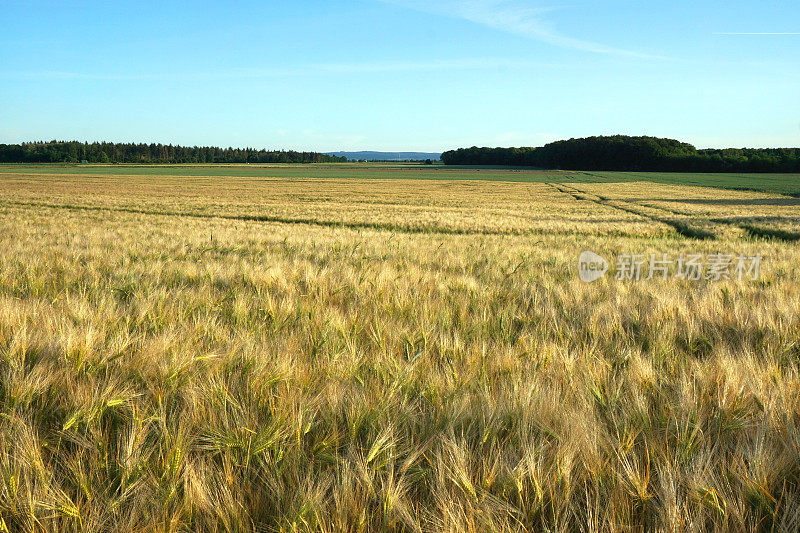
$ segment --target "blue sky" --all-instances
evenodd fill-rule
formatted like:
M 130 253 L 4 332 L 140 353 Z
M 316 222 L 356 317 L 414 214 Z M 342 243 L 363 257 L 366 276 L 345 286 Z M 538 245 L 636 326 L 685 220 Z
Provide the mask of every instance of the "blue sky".
M 2 0 L 0 4 L 0 142 L 59 139 L 101 140 L 258 147 L 328 151 L 362 149 L 439 151 L 462 146 L 536 146 L 562 138 L 616 133 L 680 138 L 699 147 L 756 146 L 800 146 L 800 3 L 793 1 L 738 1 L 506 0 L 384 0 L 272 2 L 49 2 Z

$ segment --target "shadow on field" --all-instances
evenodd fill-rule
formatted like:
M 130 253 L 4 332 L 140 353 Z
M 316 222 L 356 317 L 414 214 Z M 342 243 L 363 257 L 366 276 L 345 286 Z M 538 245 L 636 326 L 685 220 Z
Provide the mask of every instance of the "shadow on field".
M 800 217 L 767 216 L 741 216 L 739 217 L 716 217 L 712 219 L 714 221 L 733 224 L 744 223 L 773 222 L 796 223 L 800 223 Z
M 695 198 L 685 198 L 681 199 L 673 198 L 632 198 L 626 200 L 632 202 L 666 202 L 705 205 L 744 206 L 800 206 L 800 198 L 788 198 L 744 199 L 717 199 Z

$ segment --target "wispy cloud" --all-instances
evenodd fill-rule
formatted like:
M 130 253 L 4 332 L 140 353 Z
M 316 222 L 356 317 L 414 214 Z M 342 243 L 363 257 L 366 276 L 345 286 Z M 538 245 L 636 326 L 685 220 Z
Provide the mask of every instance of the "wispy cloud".
M 800 32 L 715 32 L 715 35 L 734 35 L 757 36 L 796 36 L 800 35 Z
M 18 71 L 0 72 L 0 79 L 27 80 L 95 80 L 120 81 L 143 80 L 174 81 L 190 81 L 240 79 L 253 79 L 342 74 L 408 72 L 500 69 L 505 68 L 523 69 L 528 68 L 564 68 L 560 65 L 534 61 L 512 60 L 501 58 L 466 58 L 464 59 L 416 61 L 387 61 L 352 63 L 331 63 L 311 64 L 286 68 L 244 68 L 221 71 L 177 73 L 95 73 L 45 70 L 41 71 Z
M 604 54 L 651 59 L 664 57 L 614 47 L 599 43 L 570 37 L 559 32 L 551 21 L 547 20 L 548 14 L 559 9 L 554 7 L 528 7 L 506 0 L 379 0 L 385 3 L 393 4 L 412 9 L 466 20 L 504 32 L 547 43 L 556 46 L 600 54 Z
M 143 79 L 164 79 L 157 75 L 151 74 L 101 74 L 65 71 L 43 70 L 36 71 L 12 71 L 0 72 L 0 79 L 15 80 L 119 80 L 121 81 Z

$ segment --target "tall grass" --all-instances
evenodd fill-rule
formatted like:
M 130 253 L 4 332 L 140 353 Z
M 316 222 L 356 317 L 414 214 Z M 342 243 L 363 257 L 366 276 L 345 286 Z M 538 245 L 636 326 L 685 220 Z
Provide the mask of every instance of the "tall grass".
M 35 197 L 29 188 L 5 185 L 0 212 L 0 531 L 606 531 L 797 530 L 800 525 L 800 290 L 800 253 L 789 243 L 741 239 L 686 240 L 653 222 L 622 211 L 618 216 L 653 231 L 629 237 L 601 224 L 590 233 L 591 209 L 567 195 L 554 210 L 555 198 L 521 184 L 496 195 L 509 214 L 525 202 L 553 229 L 525 235 L 435 232 L 449 224 L 503 226 L 440 210 L 449 189 L 413 184 L 386 191 L 382 201 L 404 199 L 431 218 L 435 230 L 419 233 L 125 212 L 112 208 L 135 201 L 135 196 L 92 196 L 56 187 Z M 574 261 L 584 248 L 604 253 L 760 253 L 766 258 L 761 281 L 601 281 L 588 286 L 577 279 Z M 324 183 L 312 187 L 304 201 L 328 215 L 347 216 L 346 199 L 327 198 Z M 196 197 L 192 208 L 225 213 L 231 206 L 211 189 Z M 62 209 L 35 204 L 105 205 L 109 210 Z M 136 184 L 156 204 L 159 182 Z M 164 212 L 184 210 L 162 189 Z M 563 220 L 584 215 L 587 225 L 572 231 Z M 269 203 L 269 183 L 252 204 Z M 472 201 L 478 206 L 483 189 L 476 189 Z

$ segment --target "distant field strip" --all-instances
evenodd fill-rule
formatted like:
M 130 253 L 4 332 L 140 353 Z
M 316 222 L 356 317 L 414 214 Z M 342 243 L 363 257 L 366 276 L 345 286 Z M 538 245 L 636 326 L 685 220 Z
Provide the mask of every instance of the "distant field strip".
M 377 163 L 373 164 L 258 165 L 59 165 L 0 165 L 0 177 L 12 177 L 16 175 L 72 175 L 85 177 L 136 176 L 148 176 L 190 178 L 203 177 L 304 179 L 309 178 L 411 179 L 440 181 L 463 180 L 537 183 L 627 183 L 645 181 L 667 185 L 706 187 L 769 192 L 800 197 L 800 174 L 705 174 L 699 173 L 619 172 L 539 170 L 527 168 L 455 166 Z
M 800 197 L 800 174 L 772 174 L 756 173 L 752 174 L 730 173 L 680 173 L 658 172 L 605 172 L 593 171 L 591 172 L 574 172 L 582 176 L 582 179 L 574 181 L 582 183 L 596 183 L 613 182 L 611 183 L 646 181 L 658 184 L 698 187 L 708 187 L 744 191 L 762 192 L 787 195 L 795 198 Z

